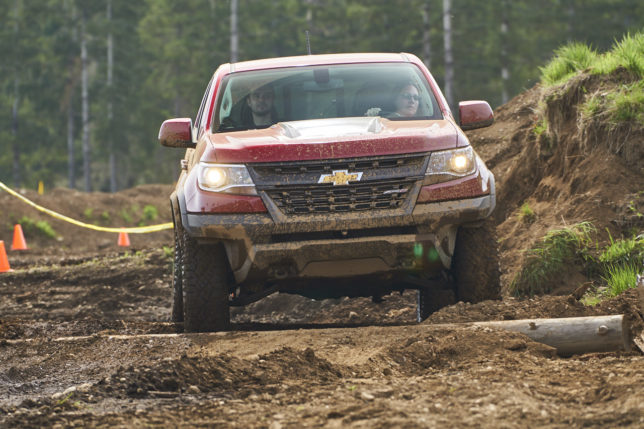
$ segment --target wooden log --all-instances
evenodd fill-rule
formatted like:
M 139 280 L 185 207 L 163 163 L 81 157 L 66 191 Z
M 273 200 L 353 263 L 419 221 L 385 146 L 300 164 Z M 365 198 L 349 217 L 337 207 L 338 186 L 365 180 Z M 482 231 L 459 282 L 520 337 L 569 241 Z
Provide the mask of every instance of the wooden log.
M 496 328 L 523 333 L 533 340 L 556 348 L 559 355 L 566 356 L 585 353 L 619 351 L 630 351 L 629 327 L 623 315 L 610 315 L 606 316 L 578 317 L 551 319 L 533 319 L 502 321 L 477 322 L 472 325 Z

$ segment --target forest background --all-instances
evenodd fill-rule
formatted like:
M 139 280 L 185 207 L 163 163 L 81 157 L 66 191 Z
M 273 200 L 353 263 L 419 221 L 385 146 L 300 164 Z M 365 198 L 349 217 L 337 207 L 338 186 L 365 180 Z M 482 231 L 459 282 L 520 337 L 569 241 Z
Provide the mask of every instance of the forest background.
M 0 0 L 0 167 L 0 181 L 18 187 L 35 188 L 40 180 L 49 188 L 60 186 L 90 191 L 114 191 L 145 183 L 170 183 L 176 180 L 182 151 L 160 147 L 156 137 L 162 120 L 172 117 L 193 117 L 212 73 L 221 64 L 230 61 L 307 54 L 306 33 L 308 29 L 312 53 L 361 52 L 411 52 L 424 60 L 454 106 L 461 99 L 485 99 L 495 108 L 539 81 L 540 67 L 547 63 L 556 48 L 572 41 L 583 42 L 602 52 L 627 33 L 644 29 L 644 2 L 637 0 L 195 0 Z

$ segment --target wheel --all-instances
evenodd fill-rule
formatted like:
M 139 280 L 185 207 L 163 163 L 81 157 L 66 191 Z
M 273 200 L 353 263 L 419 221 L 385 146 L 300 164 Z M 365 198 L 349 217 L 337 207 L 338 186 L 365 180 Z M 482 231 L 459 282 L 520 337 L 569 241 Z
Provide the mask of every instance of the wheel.
M 200 244 L 183 229 L 182 234 L 183 249 L 182 256 L 182 277 L 184 320 L 184 331 L 189 332 L 203 332 L 229 330 L 230 325 L 229 299 L 230 273 L 224 248 L 220 243 L 214 244 Z
M 456 243 L 450 271 L 454 281 L 457 298 L 462 301 L 475 303 L 480 301 L 500 299 L 500 278 L 498 248 L 496 240 L 496 229 L 491 218 L 488 218 L 482 226 L 473 228 L 460 227 L 457 234 Z
M 422 286 L 417 289 L 417 322 L 419 323 L 425 320 L 433 313 L 446 306 L 453 304 L 455 301 L 455 296 L 452 285 L 446 280 L 434 281 L 432 286 Z
M 183 249 L 182 235 L 180 226 L 175 224 L 174 229 L 174 239 L 175 241 L 173 267 L 173 296 L 172 321 L 176 323 L 182 323 L 184 320 L 183 297 L 182 279 L 183 275 L 182 267 Z

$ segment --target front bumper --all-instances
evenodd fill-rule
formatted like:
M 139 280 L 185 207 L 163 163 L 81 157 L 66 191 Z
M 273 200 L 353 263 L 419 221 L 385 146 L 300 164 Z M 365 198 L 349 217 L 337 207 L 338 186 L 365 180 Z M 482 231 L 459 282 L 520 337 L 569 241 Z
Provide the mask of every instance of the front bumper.
M 224 243 L 236 283 L 240 285 L 292 278 L 346 277 L 412 269 L 428 263 L 418 256 L 418 249 L 434 248 L 440 259 L 431 265 L 437 270 L 450 266 L 458 226 L 479 221 L 489 216 L 495 205 L 493 178 L 489 195 L 473 198 L 416 205 L 411 211 L 399 210 L 377 210 L 337 214 L 300 215 L 284 217 L 277 222 L 267 213 L 239 214 L 186 214 L 182 216 L 184 230 L 201 242 L 220 241 Z

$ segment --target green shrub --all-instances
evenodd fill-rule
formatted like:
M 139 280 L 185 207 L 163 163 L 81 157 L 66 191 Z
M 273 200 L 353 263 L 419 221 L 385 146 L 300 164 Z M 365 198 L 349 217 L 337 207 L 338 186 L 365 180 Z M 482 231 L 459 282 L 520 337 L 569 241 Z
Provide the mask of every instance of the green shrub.
M 58 235 L 47 221 L 38 220 L 34 220 L 24 215 L 18 222 L 21 226 L 25 234 L 29 234 L 49 239 L 56 239 Z
M 519 217 L 523 222 L 530 223 L 534 222 L 536 219 L 536 215 L 532 209 L 526 201 L 520 208 L 519 211 Z
M 622 293 L 628 289 L 636 287 L 637 279 L 641 265 L 637 266 L 629 264 L 625 265 L 608 266 L 606 270 L 606 274 L 604 278 L 608 286 L 607 294 L 614 297 Z
M 539 245 L 529 250 L 529 254 L 523 268 L 515 277 L 511 283 L 510 288 L 513 294 L 519 296 L 540 294 L 549 292 L 551 283 L 566 265 L 578 262 L 584 262 L 589 259 L 588 248 L 591 242 L 590 233 L 594 228 L 590 222 L 582 222 L 571 226 L 549 231 Z
M 601 74 L 609 74 L 615 71 L 617 68 L 622 67 L 632 73 L 637 77 L 644 78 L 644 33 L 637 33 L 633 36 L 627 33 L 620 42 L 616 42 L 612 50 L 597 58 L 593 68 L 593 72 Z
M 621 67 L 631 73 L 638 78 L 644 78 L 644 33 L 639 32 L 634 35 L 626 34 L 620 41 L 616 41 L 612 49 L 600 55 L 587 45 L 578 42 L 574 42 L 563 46 L 556 50 L 553 59 L 541 69 L 541 81 L 546 87 L 563 83 L 581 71 L 589 68 L 591 73 L 604 75 L 612 73 Z
M 599 95 L 592 95 L 583 103 L 580 109 L 582 115 L 586 118 L 590 118 L 596 115 L 601 112 L 603 106 L 602 100 Z
M 133 218 L 132 217 L 126 208 L 123 208 L 120 212 L 119 214 L 124 221 L 129 224 L 130 224 L 133 222 Z
M 83 212 L 83 217 L 84 215 L 85 219 L 90 220 L 93 218 L 93 208 L 86 208 Z
M 143 220 L 146 221 L 155 221 L 158 217 L 159 216 L 157 208 L 153 205 L 145 205 L 143 209 Z
M 623 86 L 619 91 L 610 93 L 607 97 L 610 103 L 610 115 L 612 123 L 629 122 L 634 121 L 644 125 L 644 82 L 640 81 L 631 85 Z
M 599 257 L 599 261 L 605 266 L 624 266 L 631 265 L 644 267 L 644 236 L 641 236 L 628 239 L 613 241 L 611 236 L 611 244 L 605 248 Z
M 534 134 L 538 137 L 548 130 L 548 124 L 547 119 L 544 117 L 537 121 L 533 129 Z
M 598 57 L 597 53 L 585 44 L 577 42 L 575 42 L 562 46 L 555 51 L 555 57 L 545 66 L 540 68 L 541 74 L 541 80 L 544 85 L 549 86 L 555 85 L 566 81 L 579 71 L 589 68 Z

